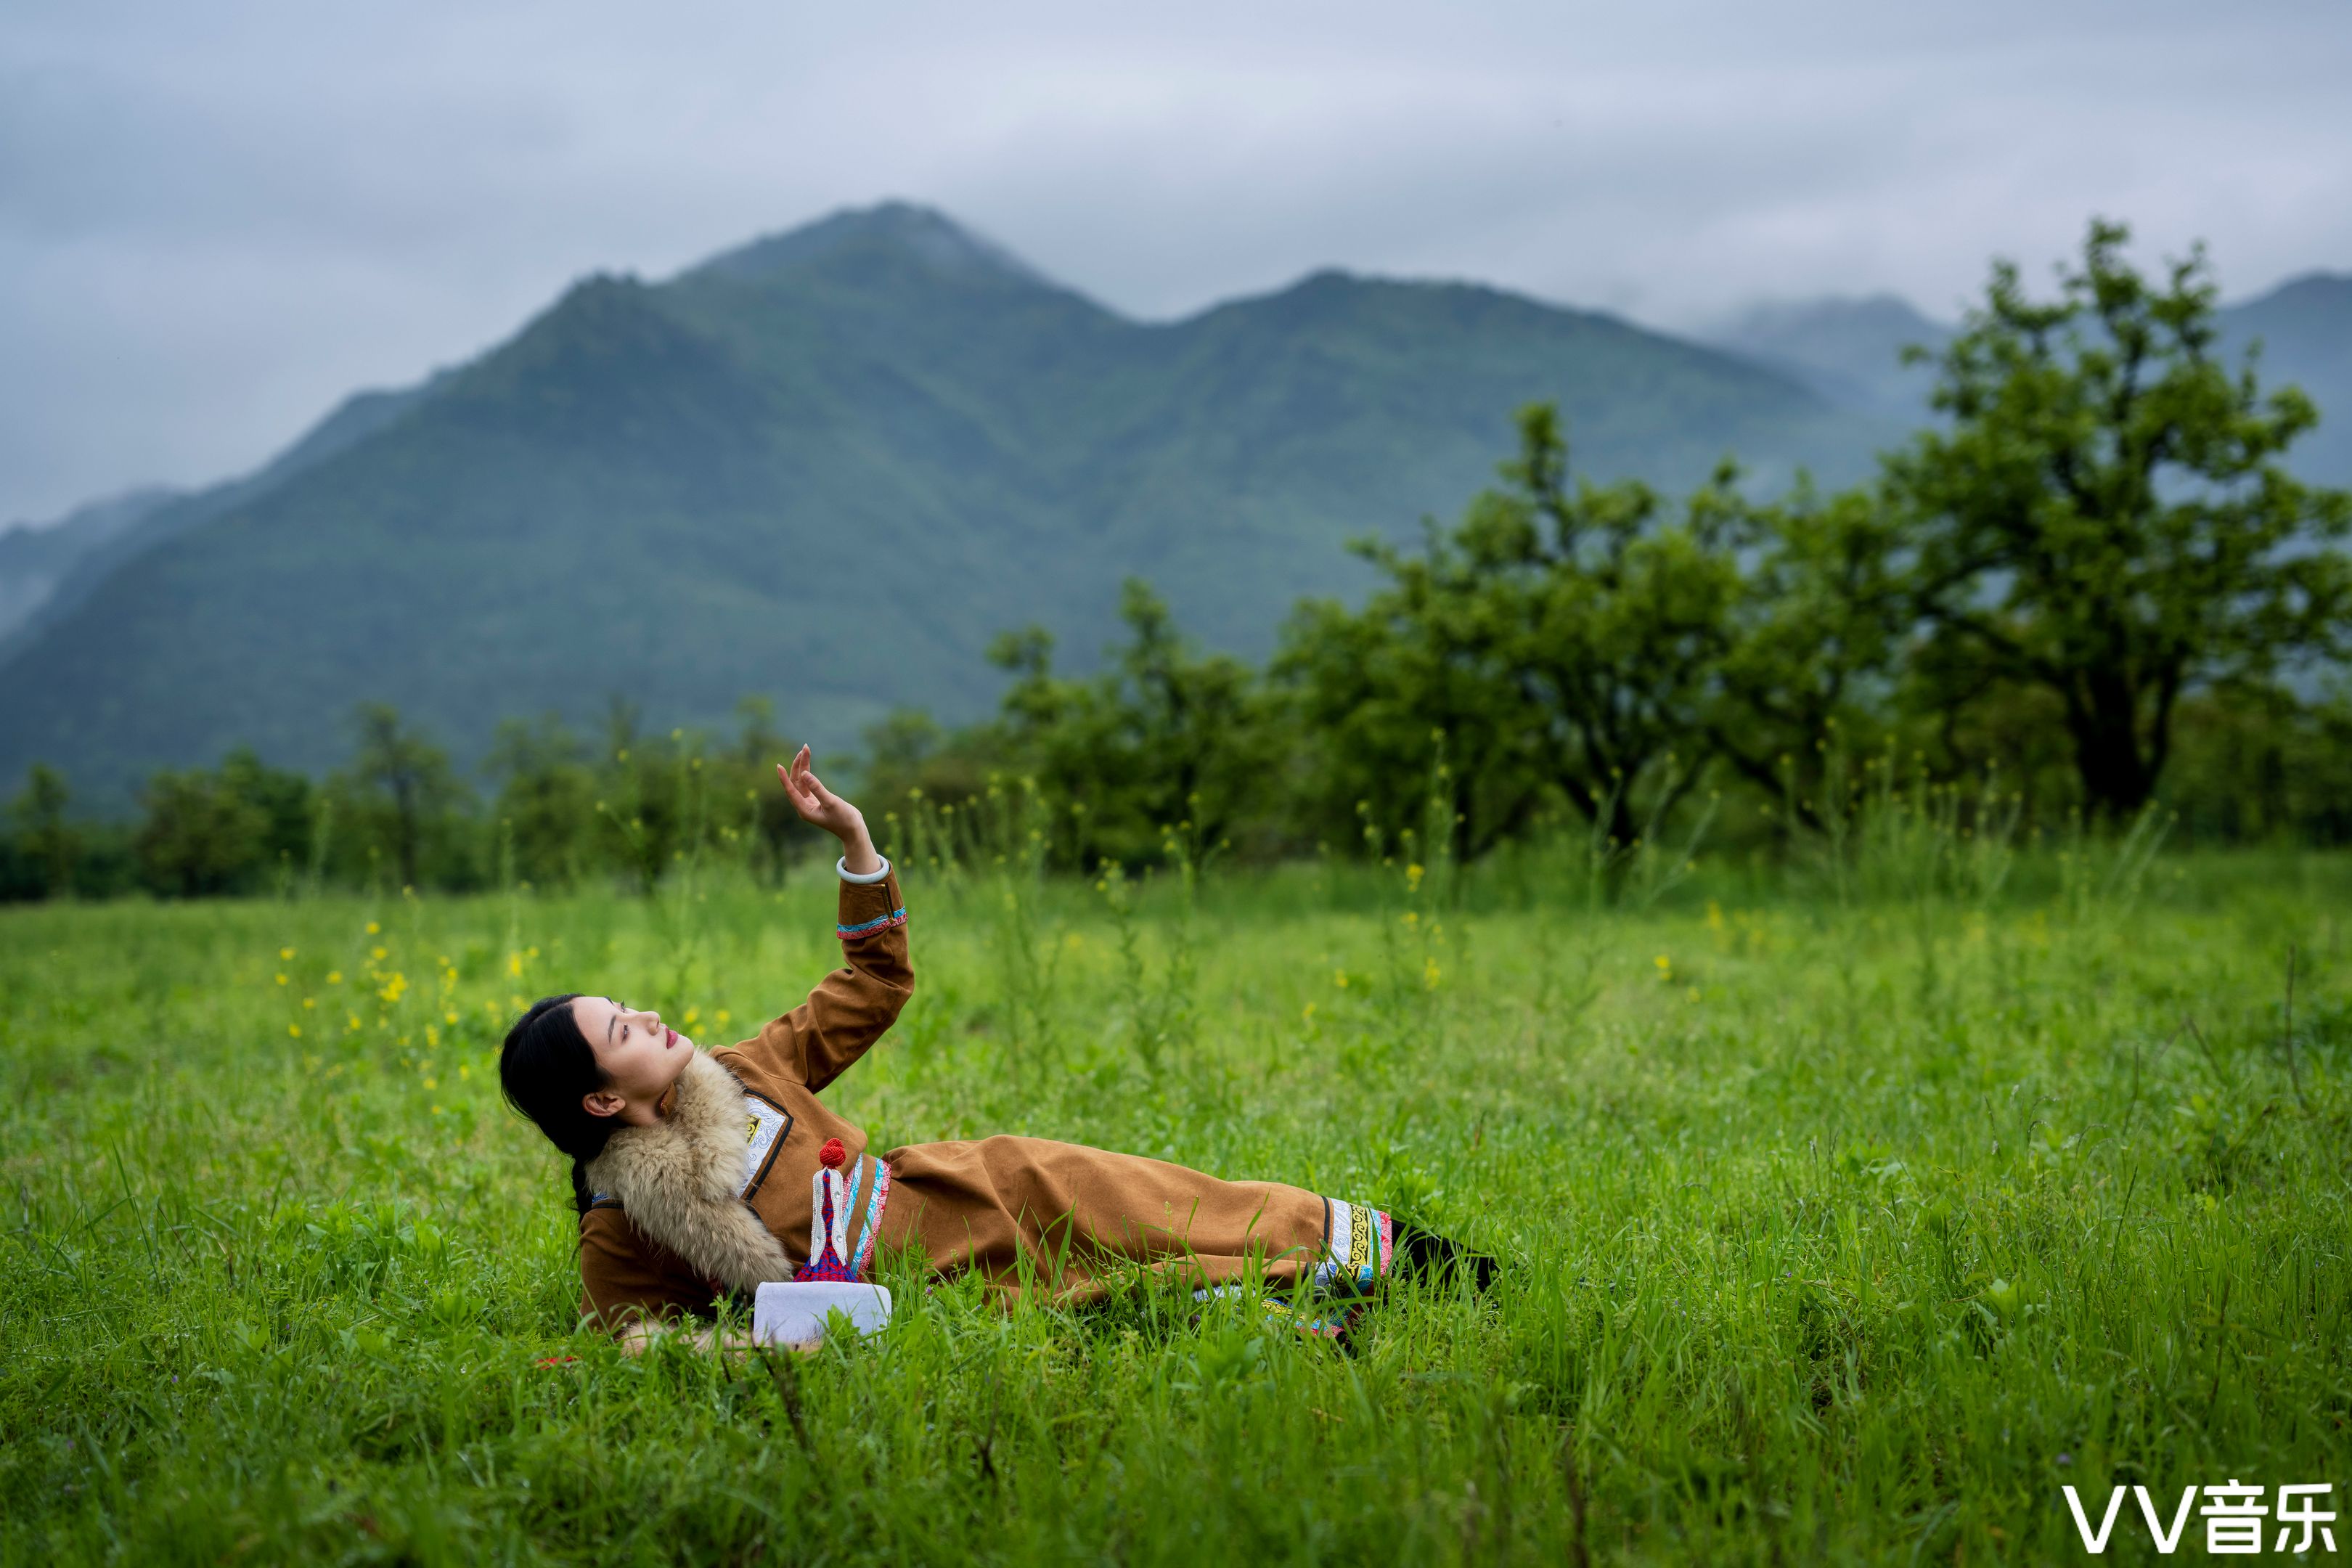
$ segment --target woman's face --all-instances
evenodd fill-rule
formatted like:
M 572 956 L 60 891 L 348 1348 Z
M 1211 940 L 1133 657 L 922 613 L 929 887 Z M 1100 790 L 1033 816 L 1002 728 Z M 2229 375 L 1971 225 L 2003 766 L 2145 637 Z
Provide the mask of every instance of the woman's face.
M 576 1022 L 605 1075 L 605 1086 L 583 1097 L 590 1114 L 618 1117 L 635 1125 L 649 1125 L 657 1119 L 656 1104 L 680 1077 L 693 1053 L 693 1042 L 666 1026 L 656 1013 L 633 1009 L 605 997 L 581 995 L 571 1004 Z

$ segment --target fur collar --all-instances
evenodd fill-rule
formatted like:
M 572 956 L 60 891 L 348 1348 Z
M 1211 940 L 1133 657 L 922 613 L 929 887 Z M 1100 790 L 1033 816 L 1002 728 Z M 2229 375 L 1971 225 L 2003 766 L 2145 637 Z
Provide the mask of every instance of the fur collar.
M 651 1126 L 625 1126 L 611 1135 L 603 1152 L 585 1170 L 591 1187 L 617 1197 L 633 1224 L 706 1275 L 730 1287 L 750 1290 L 764 1280 L 790 1279 L 793 1270 L 778 1241 L 740 1195 L 750 1176 L 746 1128 L 750 1114 L 740 1084 L 722 1064 L 697 1050 L 677 1081 L 670 1115 Z

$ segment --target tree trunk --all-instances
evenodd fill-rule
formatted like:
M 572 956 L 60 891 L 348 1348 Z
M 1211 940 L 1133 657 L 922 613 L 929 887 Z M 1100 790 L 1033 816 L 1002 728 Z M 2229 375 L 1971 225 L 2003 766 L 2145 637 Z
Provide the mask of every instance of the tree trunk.
M 2154 792 L 2158 773 L 2142 752 L 2130 687 L 2120 677 L 2093 675 L 2090 704 L 2069 721 L 2088 815 L 2121 824 L 2142 810 Z
M 412 789 L 404 784 L 396 784 L 394 789 L 397 855 L 404 889 L 415 886 L 420 829 Z
M 1612 799 L 1608 832 L 1610 851 L 1620 858 L 1630 854 L 1640 834 L 1640 826 L 1635 817 L 1629 796 L 1631 789 L 1620 788 Z

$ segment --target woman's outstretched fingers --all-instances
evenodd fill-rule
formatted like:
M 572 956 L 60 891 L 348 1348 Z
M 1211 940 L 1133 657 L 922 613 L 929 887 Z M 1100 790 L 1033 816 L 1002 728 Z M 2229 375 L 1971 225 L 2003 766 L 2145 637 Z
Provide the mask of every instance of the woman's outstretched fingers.
M 810 748 L 804 744 L 794 756 L 789 768 L 780 765 L 777 771 L 797 812 L 806 821 L 836 832 L 833 819 L 843 805 L 826 788 L 810 768 Z
M 806 819 L 813 819 L 813 815 L 819 807 L 819 802 L 809 791 L 804 774 L 798 770 L 804 764 L 805 750 L 800 757 L 796 757 L 793 767 L 778 763 L 777 770 L 779 778 L 797 813 Z

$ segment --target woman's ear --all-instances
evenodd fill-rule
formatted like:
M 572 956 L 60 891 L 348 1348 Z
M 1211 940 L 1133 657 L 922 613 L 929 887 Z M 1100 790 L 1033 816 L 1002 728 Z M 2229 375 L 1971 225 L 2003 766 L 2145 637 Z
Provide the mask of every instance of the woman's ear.
M 592 1116 L 605 1118 L 616 1116 L 626 1107 L 627 1102 L 625 1097 L 608 1090 L 596 1090 L 583 1097 L 583 1108 Z

